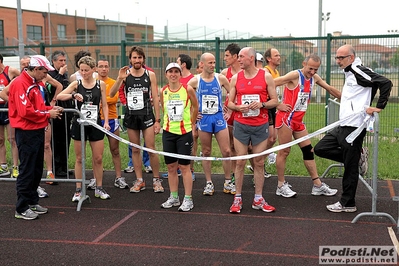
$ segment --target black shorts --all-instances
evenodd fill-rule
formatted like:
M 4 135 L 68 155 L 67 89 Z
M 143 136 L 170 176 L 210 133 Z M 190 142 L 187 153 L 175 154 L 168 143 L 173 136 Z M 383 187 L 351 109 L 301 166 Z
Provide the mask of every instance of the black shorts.
M 3 109 L 8 110 L 6 111 L 1 111 L 0 114 L 0 125 L 2 126 L 7 125 L 9 124 L 8 109 L 8 105 L 7 103 L 5 104 L 0 104 L 0 108 Z
M 273 109 L 268 109 L 269 125 L 269 126 L 273 126 L 275 125 L 276 113 L 276 108 L 271 108 Z
M 85 126 L 84 127 L 84 135 L 85 141 L 89 140 L 90 141 L 96 141 L 103 140 L 105 135 L 105 133 L 98 129 L 92 126 L 88 125 L 87 125 Z M 81 126 L 77 121 L 73 121 L 71 124 L 71 138 L 74 140 L 81 141 Z M 101 121 L 99 125 L 101 126 Z
M 163 148 L 164 152 L 166 152 L 190 156 L 193 144 L 193 137 L 191 131 L 185 134 L 181 135 L 174 134 L 167 131 L 163 131 L 162 136 Z M 190 165 L 190 160 L 176 158 L 174 157 L 164 156 L 165 164 L 170 164 L 178 161 L 179 165 Z
M 124 127 L 129 129 L 138 130 L 143 130 L 148 128 L 154 125 L 155 121 L 155 117 L 153 113 L 152 113 L 148 115 L 131 115 L 127 113 L 125 113 L 123 124 Z

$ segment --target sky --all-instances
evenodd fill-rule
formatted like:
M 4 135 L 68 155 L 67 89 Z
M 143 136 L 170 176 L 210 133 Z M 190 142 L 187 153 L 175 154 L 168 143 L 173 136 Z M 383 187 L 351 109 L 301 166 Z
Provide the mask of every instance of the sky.
M 288 36 L 299 37 L 311 37 L 318 36 L 319 30 L 319 0 L 281 0 L 277 1 L 261 0 L 230 1 L 220 0 L 203 0 L 199 1 L 187 0 L 166 1 L 162 0 L 112 0 L 104 1 L 60 0 L 20 0 L 22 9 L 65 14 L 66 8 L 69 15 L 74 15 L 75 11 L 78 16 L 111 20 L 125 22 L 153 25 L 156 33 L 164 33 L 164 27 L 168 26 L 170 34 L 180 32 L 184 37 L 188 36 L 190 40 L 196 36 L 205 36 L 217 30 L 219 34 L 223 34 L 227 39 L 244 38 L 255 36 L 274 37 Z M 394 0 L 380 0 L 376 2 L 372 2 L 361 0 L 322 0 L 322 10 L 324 14 L 330 13 L 328 21 L 322 23 L 321 35 L 338 31 L 346 35 L 374 35 L 389 34 L 388 30 L 399 31 L 399 21 L 397 17 L 397 9 L 393 6 Z M 2 6 L 17 8 L 17 0 L 2 1 Z

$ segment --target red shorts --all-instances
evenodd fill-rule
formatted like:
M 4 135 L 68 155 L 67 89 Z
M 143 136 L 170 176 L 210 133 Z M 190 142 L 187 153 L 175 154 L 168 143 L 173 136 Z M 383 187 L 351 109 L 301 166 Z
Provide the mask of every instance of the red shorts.
M 277 112 L 275 122 L 275 128 L 280 128 L 284 125 L 285 125 L 293 131 L 295 132 L 299 132 L 304 130 L 307 128 L 306 127 L 302 120 L 289 119 L 289 117 L 287 113 L 281 112 Z

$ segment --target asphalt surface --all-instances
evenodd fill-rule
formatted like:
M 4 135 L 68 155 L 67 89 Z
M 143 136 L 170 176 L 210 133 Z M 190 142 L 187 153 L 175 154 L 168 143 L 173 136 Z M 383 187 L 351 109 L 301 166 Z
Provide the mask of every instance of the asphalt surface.
M 147 184 L 145 190 L 138 193 L 131 193 L 126 189 L 120 189 L 113 186 L 114 173 L 107 170 L 104 174 L 104 187 L 111 196 L 110 200 L 102 200 L 94 197 L 94 191 L 87 191 L 91 201 L 83 202 L 81 210 L 77 212 L 77 204 L 71 201 L 74 191 L 74 183 L 61 183 L 55 187 L 41 183 L 50 196 L 39 201 L 41 205 L 49 208 L 49 212 L 38 219 L 29 221 L 14 218 L 16 195 L 14 182 L 1 182 L 0 213 L 0 265 L 319 265 L 319 246 L 332 245 L 393 245 L 393 241 L 388 229 L 392 227 L 397 236 L 397 225 L 386 217 L 374 216 L 361 217 L 356 223 L 351 223 L 357 214 L 372 211 L 371 194 L 360 181 L 357 196 L 357 213 L 330 213 L 325 206 L 337 202 L 339 197 L 314 196 L 310 195 L 312 183 L 309 177 L 285 177 L 298 194 L 296 198 L 283 198 L 275 195 L 277 180 L 275 175 L 265 181 L 263 195 L 270 204 L 276 207 L 276 212 L 266 213 L 250 208 L 254 192 L 250 174 L 245 177 L 243 189 L 243 208 L 240 214 L 229 214 L 229 208 L 233 200 L 233 195 L 223 193 L 223 175 L 212 175 L 216 191 L 213 196 L 202 196 L 205 179 L 203 174 L 197 173 L 193 191 L 194 209 L 189 212 L 179 212 L 177 208 L 163 209 L 159 206 L 169 197 L 167 178 L 163 182 L 165 193 L 153 193 L 152 188 L 152 174 L 143 174 Z M 395 181 L 379 181 L 377 211 L 388 214 L 397 220 L 398 214 L 398 203 L 391 200 L 399 188 L 399 183 Z M 323 180 L 332 187 L 341 190 L 341 178 Z M 134 174 L 124 174 L 130 185 L 135 178 Z M 180 181 L 180 198 L 183 194 L 183 185 Z M 91 177 L 90 170 L 87 178 Z

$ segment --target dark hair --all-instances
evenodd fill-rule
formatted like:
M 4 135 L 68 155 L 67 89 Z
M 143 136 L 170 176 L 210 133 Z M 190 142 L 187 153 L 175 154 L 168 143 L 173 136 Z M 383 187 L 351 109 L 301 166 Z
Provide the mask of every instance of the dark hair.
M 3 63 L 3 57 L 1 53 L 0 56 L 0 63 Z
M 85 56 L 91 56 L 91 53 L 88 51 L 80 50 L 79 52 L 74 55 L 75 63 L 76 66 L 79 70 L 79 64 L 78 66 L 79 59 Z
M 133 46 L 130 51 L 129 54 L 129 60 L 131 57 L 133 52 L 135 52 L 139 55 L 143 57 L 144 61 L 146 57 L 145 58 L 145 54 L 143 48 L 142 48 L 138 46 Z
M 189 71 L 191 69 L 192 65 L 192 60 L 190 56 L 186 54 L 179 54 L 178 57 L 180 58 L 180 62 L 181 64 L 186 63 L 186 67 Z
M 265 52 L 263 57 L 265 57 L 263 58 L 267 61 L 265 62 L 268 63 L 268 59 L 266 58 L 271 58 L 271 50 L 274 48 L 268 48 Z
M 51 61 L 54 61 L 59 60 L 57 59 L 61 56 L 64 56 L 65 58 L 66 54 L 64 51 L 60 50 L 57 50 L 53 52 L 51 56 Z
M 238 55 L 241 49 L 238 45 L 239 44 L 233 43 L 230 44 L 226 47 L 225 52 L 228 51 L 229 51 L 231 55 L 236 55 L 234 54 Z

